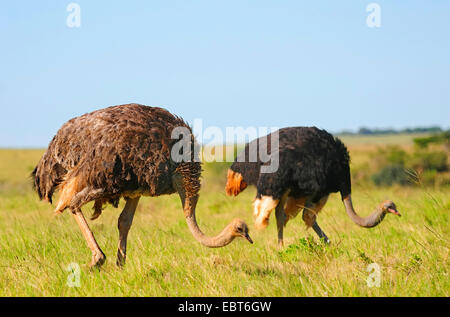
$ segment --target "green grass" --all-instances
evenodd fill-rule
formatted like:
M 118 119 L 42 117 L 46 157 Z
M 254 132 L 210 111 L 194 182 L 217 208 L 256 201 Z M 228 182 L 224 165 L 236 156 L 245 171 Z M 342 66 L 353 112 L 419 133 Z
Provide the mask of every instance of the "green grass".
M 397 187 L 381 189 L 366 185 L 354 186 L 353 200 L 357 211 L 365 216 L 383 199 L 390 198 L 397 202 L 402 218 L 388 215 L 382 224 L 372 229 L 359 228 L 348 219 L 338 194 L 333 195 L 319 216 L 319 224 L 333 242 L 330 246 L 323 245 L 311 230 L 306 230 L 300 216 L 288 223 L 285 232 L 285 247 L 281 251 L 277 246 L 274 215 L 268 228 L 258 232 L 253 227 L 251 203 L 255 194 L 255 188 L 249 188 L 236 198 L 226 197 L 224 191 L 227 164 L 205 164 L 200 199 L 197 210 L 200 227 L 209 235 L 217 234 L 232 218 L 239 217 L 245 219 L 250 226 L 253 246 L 241 238 L 225 248 L 209 249 L 201 246 L 191 235 L 185 223 L 179 199 L 176 195 L 142 199 L 129 235 L 127 265 L 122 269 L 116 268 L 115 259 L 118 236 L 117 221 L 120 210 L 108 207 L 99 219 L 89 222 L 108 259 L 101 272 L 89 272 L 87 265 L 90 259 L 90 252 L 69 212 L 54 217 L 52 206 L 39 201 L 27 177 L 43 152 L 39 150 L 0 150 L 0 296 L 449 296 L 450 284 L 448 273 L 450 195 L 448 189 L 436 190 Z M 367 286 L 367 265 L 377 262 L 381 268 L 381 284 L 379 288 Z M 66 269 L 70 263 L 78 263 L 81 268 L 80 287 L 67 287 L 69 273 Z M 92 213 L 91 204 L 83 208 L 86 215 Z

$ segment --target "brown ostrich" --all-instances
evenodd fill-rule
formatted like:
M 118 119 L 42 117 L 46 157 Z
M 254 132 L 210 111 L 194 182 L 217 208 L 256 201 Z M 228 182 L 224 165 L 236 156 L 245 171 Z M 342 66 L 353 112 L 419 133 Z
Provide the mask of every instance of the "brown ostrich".
M 91 267 L 100 267 L 106 259 L 86 221 L 81 210 L 82 205 L 95 200 L 92 220 L 101 216 L 103 206 L 108 203 L 116 207 L 122 197 L 126 200 L 126 204 L 118 220 L 119 241 L 116 264 L 120 266 L 125 265 L 127 236 L 132 223 L 135 211 L 141 196 L 156 196 L 178 192 L 180 196 L 187 224 L 195 239 L 207 247 L 221 247 L 230 243 L 237 237 L 243 237 L 252 243 L 248 233 L 248 227 L 241 219 L 235 219 L 216 237 L 208 237 L 201 231 L 196 222 L 195 209 L 199 197 L 201 168 L 201 163 L 195 160 L 193 148 L 195 141 L 190 128 L 182 119 L 161 108 L 132 104 L 128 104 L 101 109 L 70 120 L 61 127 L 33 172 L 34 186 L 40 198 L 51 203 L 54 191 L 59 189 L 60 195 L 55 212 L 62 213 L 66 208 L 70 209 L 82 232 L 92 253 Z M 174 161 L 171 155 L 172 146 L 182 138 L 172 140 L 172 131 L 179 126 L 188 130 L 190 160 Z
M 257 194 L 253 205 L 257 228 L 265 228 L 268 224 L 270 214 L 274 208 L 278 230 L 278 245 L 283 246 L 283 227 L 303 209 L 303 219 L 308 228 L 312 227 L 318 236 L 328 242 L 328 238 L 318 225 L 316 218 L 326 203 L 329 195 L 335 192 L 340 192 L 347 214 L 358 225 L 367 228 L 375 227 L 383 220 L 386 214 L 390 213 L 400 216 L 395 204 L 389 200 L 380 203 L 374 212 L 365 218 L 358 216 L 354 209 L 351 197 L 350 158 L 346 147 L 341 141 L 325 131 L 312 127 L 291 127 L 281 129 L 267 136 L 267 142 L 257 139 L 246 145 L 245 149 L 240 152 L 228 172 L 226 190 L 226 194 L 236 196 L 249 185 L 257 186 Z M 272 153 L 270 146 L 272 137 L 278 137 L 278 149 L 274 149 L 273 153 L 278 153 L 279 167 L 274 173 L 261 173 L 261 166 L 268 164 L 260 160 L 252 161 L 248 159 L 252 148 L 264 147 L 262 153 Z

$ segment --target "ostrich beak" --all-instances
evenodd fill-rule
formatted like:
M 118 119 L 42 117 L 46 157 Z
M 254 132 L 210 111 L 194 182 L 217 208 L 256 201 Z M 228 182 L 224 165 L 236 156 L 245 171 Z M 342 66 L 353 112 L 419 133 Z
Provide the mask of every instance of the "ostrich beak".
M 391 213 L 398 216 L 402 216 L 401 215 L 395 208 L 390 208 L 386 209 Z
M 253 243 L 253 241 L 250 237 L 248 233 L 244 233 L 246 234 L 243 234 L 243 237 L 248 240 L 252 245 Z

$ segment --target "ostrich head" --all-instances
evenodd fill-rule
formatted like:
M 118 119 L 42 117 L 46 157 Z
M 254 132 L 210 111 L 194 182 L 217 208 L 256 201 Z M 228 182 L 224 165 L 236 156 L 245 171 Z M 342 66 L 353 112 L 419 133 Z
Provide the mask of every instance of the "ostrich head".
M 380 208 L 385 214 L 390 213 L 395 214 L 393 215 L 401 216 L 401 215 L 398 211 L 394 202 L 390 200 L 385 200 L 380 204 Z
M 236 237 L 242 237 L 249 241 L 250 243 L 254 243 L 253 242 L 248 233 L 249 231 L 247 224 L 242 220 L 237 218 L 232 221 L 228 227 L 229 233 L 231 236 Z

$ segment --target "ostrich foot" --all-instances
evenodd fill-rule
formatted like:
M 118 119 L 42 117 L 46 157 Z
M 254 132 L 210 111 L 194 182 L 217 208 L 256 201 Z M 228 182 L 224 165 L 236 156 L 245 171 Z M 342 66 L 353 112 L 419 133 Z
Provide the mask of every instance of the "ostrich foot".
M 278 241 L 278 245 L 279 249 L 282 249 L 284 247 L 284 243 L 283 239 L 279 239 Z
M 119 249 L 117 253 L 116 265 L 121 268 L 125 265 L 126 261 L 126 254 L 123 254 Z
M 89 265 L 90 270 L 99 269 L 105 263 L 106 259 L 106 258 L 105 254 L 101 251 L 98 253 L 94 253 L 93 252 L 91 261 Z

